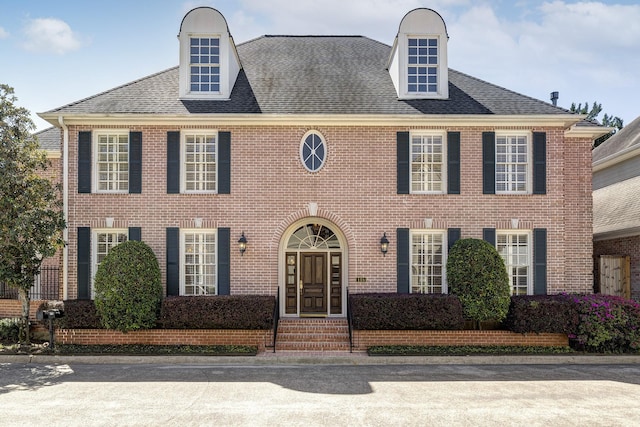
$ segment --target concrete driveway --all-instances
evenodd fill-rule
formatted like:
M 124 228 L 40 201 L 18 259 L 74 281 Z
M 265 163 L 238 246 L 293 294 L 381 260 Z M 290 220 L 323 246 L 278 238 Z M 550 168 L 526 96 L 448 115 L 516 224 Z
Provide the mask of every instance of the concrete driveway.
M 0 425 L 9 426 L 41 425 L 52 426 L 172 425 L 181 426 L 219 425 L 276 426 L 405 426 L 409 425 L 450 426 L 586 426 L 640 426 L 640 364 L 392 364 L 345 364 L 291 363 L 242 363 L 244 359 L 225 359 L 225 363 L 162 363 L 163 359 L 155 359 L 155 363 L 116 364 L 60 363 L 50 364 L 26 363 L 0 363 Z

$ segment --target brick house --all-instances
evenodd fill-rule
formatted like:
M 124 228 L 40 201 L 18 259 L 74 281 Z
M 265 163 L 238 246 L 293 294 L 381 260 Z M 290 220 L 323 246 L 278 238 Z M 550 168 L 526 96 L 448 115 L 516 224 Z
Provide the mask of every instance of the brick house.
M 599 258 L 605 255 L 629 257 L 630 298 L 640 299 L 640 116 L 593 150 L 593 200 L 594 218 L 593 233 L 596 270 L 599 266 Z
M 602 129 L 584 125 L 581 116 L 447 68 L 447 29 L 440 15 L 429 9 L 414 9 L 403 18 L 392 46 L 361 36 L 265 36 L 236 45 L 223 16 L 213 8 L 201 7 L 186 13 L 179 30 L 179 66 L 39 115 L 61 130 L 68 244 L 62 256 L 63 299 L 91 299 L 93 273 L 110 248 L 128 239 L 140 239 L 149 244 L 159 258 L 166 295 L 280 294 L 282 317 L 316 316 L 345 317 L 347 291 L 447 293 L 446 262 L 448 250 L 458 238 L 483 238 L 495 245 L 506 261 L 514 294 L 592 292 L 591 143 Z

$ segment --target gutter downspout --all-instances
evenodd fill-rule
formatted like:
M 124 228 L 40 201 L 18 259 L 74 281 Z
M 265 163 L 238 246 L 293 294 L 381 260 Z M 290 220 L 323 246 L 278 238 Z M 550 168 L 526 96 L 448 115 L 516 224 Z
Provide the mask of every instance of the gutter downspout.
M 62 179 L 63 189 L 63 211 L 64 219 L 68 222 L 68 202 L 69 194 L 68 183 L 69 165 L 68 161 L 69 155 L 69 132 L 67 127 L 64 122 L 63 116 L 58 116 L 58 122 L 63 130 L 63 175 Z M 67 222 L 67 226 L 63 231 L 63 239 L 65 243 L 62 254 L 63 259 L 62 262 L 63 299 L 64 300 L 68 300 L 68 245 L 69 235 Z

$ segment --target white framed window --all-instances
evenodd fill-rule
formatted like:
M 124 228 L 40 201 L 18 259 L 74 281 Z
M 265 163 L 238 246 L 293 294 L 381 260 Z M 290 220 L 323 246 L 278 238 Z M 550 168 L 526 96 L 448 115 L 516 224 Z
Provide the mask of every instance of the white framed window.
M 95 151 L 94 155 L 95 163 L 95 176 L 94 176 L 96 192 L 111 193 L 126 193 L 129 189 L 129 132 L 122 130 L 113 130 L 108 131 L 95 131 Z
M 512 292 L 513 295 L 533 295 L 532 265 L 532 235 L 530 231 L 514 230 L 496 231 L 496 247 L 498 252 L 504 260 L 507 271 Z
M 411 230 L 410 236 L 411 236 L 410 254 L 411 264 L 410 293 L 447 293 L 446 276 L 446 266 L 447 240 L 445 231 L 425 230 Z
M 446 193 L 446 147 L 444 134 L 424 133 L 411 133 L 411 193 Z
M 92 280 L 91 291 L 91 297 L 94 297 L 93 279 L 99 266 L 112 249 L 119 244 L 128 241 L 128 229 L 110 229 L 98 229 L 92 230 L 92 248 L 91 252 L 92 256 L 92 272 L 91 276 Z
M 308 172 L 317 172 L 324 166 L 327 155 L 326 143 L 324 138 L 318 131 L 309 131 L 303 136 L 300 147 L 300 158 L 303 165 Z
M 432 36 L 408 36 L 407 41 L 407 92 L 410 94 L 437 94 L 439 83 L 439 41 L 438 37 Z
M 196 133 L 186 133 L 183 135 L 182 152 L 183 165 L 182 169 L 182 193 L 213 193 L 217 192 L 218 177 L 217 176 L 218 168 L 217 131 L 200 131 Z
M 496 194 L 524 194 L 531 193 L 531 144 L 530 146 L 531 137 L 529 133 L 496 133 L 496 157 L 495 162 L 496 178 Z
M 216 251 L 217 239 L 217 230 L 191 229 L 189 230 L 181 230 L 180 234 L 181 244 L 180 283 L 180 295 L 187 295 L 191 296 L 200 295 L 217 295 L 217 255 Z
M 190 37 L 189 44 L 189 61 L 190 91 L 197 93 L 220 93 L 220 37 Z

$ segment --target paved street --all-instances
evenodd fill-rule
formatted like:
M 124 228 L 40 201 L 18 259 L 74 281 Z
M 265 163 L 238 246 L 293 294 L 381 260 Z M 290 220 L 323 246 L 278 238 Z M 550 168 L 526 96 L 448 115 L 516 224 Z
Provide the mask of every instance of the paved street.
M 636 426 L 640 424 L 640 364 L 602 365 L 598 364 L 460 365 L 436 364 L 369 365 L 273 364 L 162 364 L 3 363 L 0 358 L 0 426 L 143 425 L 219 425 L 382 426 L 408 425 L 451 426 L 505 425 L 550 426 Z

